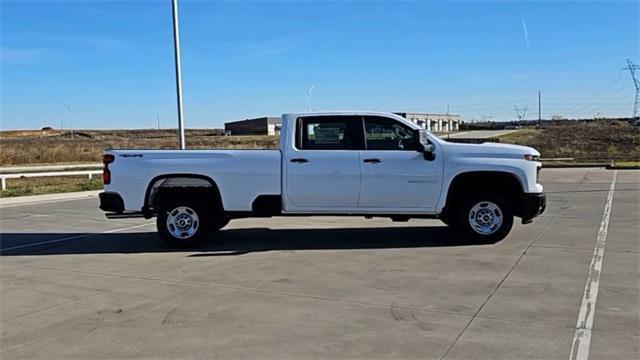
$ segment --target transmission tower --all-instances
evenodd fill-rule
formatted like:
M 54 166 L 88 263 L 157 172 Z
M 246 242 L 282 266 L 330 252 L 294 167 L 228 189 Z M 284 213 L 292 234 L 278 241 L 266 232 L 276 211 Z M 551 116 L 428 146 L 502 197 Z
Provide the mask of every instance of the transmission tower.
M 634 64 L 631 60 L 627 58 L 627 64 L 629 65 L 621 70 L 629 70 L 635 87 L 635 97 L 633 111 L 632 119 L 638 118 L 638 108 L 640 100 L 640 82 L 636 76 L 636 70 L 640 70 L 640 66 Z
M 514 110 L 519 121 L 521 121 L 525 119 L 527 111 L 528 111 L 528 106 L 524 106 L 523 108 L 519 108 L 516 106 L 514 106 Z

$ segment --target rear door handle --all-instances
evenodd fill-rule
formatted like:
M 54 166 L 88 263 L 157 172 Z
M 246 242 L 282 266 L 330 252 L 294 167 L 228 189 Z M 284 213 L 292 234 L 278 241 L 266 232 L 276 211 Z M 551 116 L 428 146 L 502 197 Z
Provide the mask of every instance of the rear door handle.
M 294 158 L 290 160 L 290 162 L 297 163 L 307 163 L 308 161 L 307 159 L 303 158 Z
M 383 162 L 379 159 L 375 158 L 371 158 L 367 159 L 364 159 L 363 162 L 368 163 L 378 163 Z

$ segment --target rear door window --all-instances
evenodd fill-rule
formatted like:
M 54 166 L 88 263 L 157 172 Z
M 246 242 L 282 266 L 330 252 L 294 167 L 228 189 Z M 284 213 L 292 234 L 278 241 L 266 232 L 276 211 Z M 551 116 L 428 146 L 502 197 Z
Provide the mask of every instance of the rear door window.
M 354 116 L 314 116 L 310 117 L 303 117 L 298 119 L 297 129 L 298 133 L 296 139 L 296 147 L 301 150 L 360 150 L 364 149 L 364 138 L 362 126 L 362 118 Z

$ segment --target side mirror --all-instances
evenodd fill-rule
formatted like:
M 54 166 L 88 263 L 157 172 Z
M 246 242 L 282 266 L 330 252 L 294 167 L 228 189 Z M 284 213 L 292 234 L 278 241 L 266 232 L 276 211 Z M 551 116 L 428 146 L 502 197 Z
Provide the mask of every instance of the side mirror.
M 422 129 L 415 129 L 413 130 L 415 138 L 417 141 L 416 147 L 417 151 L 422 153 L 425 160 L 429 161 L 433 161 L 435 158 L 435 145 L 427 143 L 427 135 L 426 130 Z
M 435 146 L 432 144 L 421 144 L 421 148 L 420 152 L 424 153 L 423 154 L 424 159 L 428 161 L 432 161 L 435 160 L 436 156 L 435 151 Z

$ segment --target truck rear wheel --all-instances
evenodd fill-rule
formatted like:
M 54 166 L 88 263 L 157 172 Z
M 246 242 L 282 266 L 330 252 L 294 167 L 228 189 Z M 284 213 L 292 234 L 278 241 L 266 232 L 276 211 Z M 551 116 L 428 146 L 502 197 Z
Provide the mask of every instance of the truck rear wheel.
M 159 234 L 163 241 L 173 247 L 185 247 L 194 246 L 208 236 L 211 228 L 211 219 L 210 212 L 207 207 L 198 201 L 185 199 L 185 200 L 168 201 L 158 213 L 156 225 Z
M 455 220 L 457 230 L 461 231 L 465 236 L 472 239 L 476 242 L 483 243 L 495 243 L 505 238 L 509 233 L 512 227 L 514 214 L 511 205 L 499 195 L 494 193 L 483 193 L 470 196 L 466 200 L 461 201 L 456 212 Z

